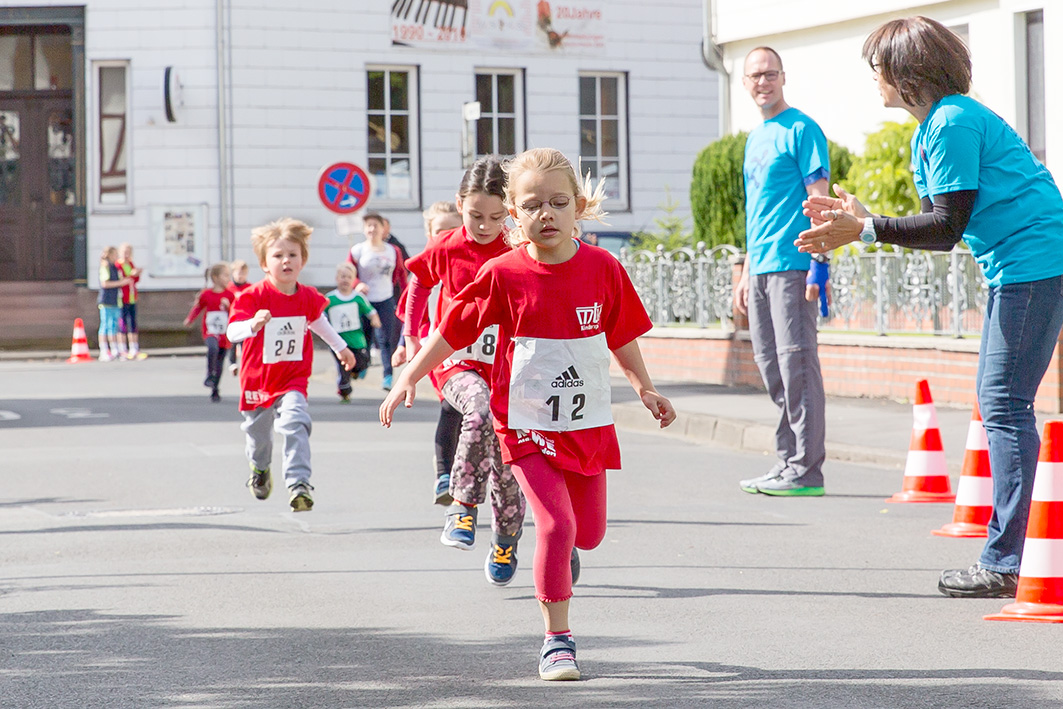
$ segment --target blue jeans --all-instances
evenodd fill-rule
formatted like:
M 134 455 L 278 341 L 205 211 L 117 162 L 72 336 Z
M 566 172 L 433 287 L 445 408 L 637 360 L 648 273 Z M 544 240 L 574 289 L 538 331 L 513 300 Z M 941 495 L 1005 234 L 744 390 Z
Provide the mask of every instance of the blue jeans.
M 1063 324 L 1063 275 L 1043 280 L 992 287 L 987 302 L 981 341 L 976 383 L 978 399 L 987 435 L 993 484 L 994 510 L 988 526 L 988 538 L 979 561 L 981 566 L 1001 573 L 1018 573 L 1024 542 L 1040 443 L 1034 409 L 1035 394 L 1049 364 Z
M 376 310 L 381 322 L 382 328 L 374 328 L 373 335 L 378 348 L 380 349 L 384 376 L 392 376 L 391 356 L 398 346 L 401 336 L 402 327 L 396 315 L 396 302 L 394 298 L 390 298 L 384 301 L 370 303 Z

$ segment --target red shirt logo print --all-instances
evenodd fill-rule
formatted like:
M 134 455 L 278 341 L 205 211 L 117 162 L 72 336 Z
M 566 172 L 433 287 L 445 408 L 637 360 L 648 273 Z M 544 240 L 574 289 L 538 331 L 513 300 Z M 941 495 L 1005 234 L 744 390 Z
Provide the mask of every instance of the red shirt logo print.
M 595 302 L 593 306 L 587 307 L 578 307 L 575 309 L 576 315 L 582 331 L 595 329 L 599 329 L 602 310 L 602 304 Z

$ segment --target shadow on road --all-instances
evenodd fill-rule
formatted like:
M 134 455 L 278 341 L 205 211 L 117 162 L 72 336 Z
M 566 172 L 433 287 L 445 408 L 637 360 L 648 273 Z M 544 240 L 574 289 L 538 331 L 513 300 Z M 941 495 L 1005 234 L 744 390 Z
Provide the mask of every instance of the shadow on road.
M 778 670 L 714 662 L 712 658 L 634 663 L 603 659 L 622 654 L 625 648 L 668 644 L 641 638 L 579 637 L 585 682 L 546 684 L 535 677 L 535 638 L 456 642 L 440 636 L 354 628 L 201 629 L 177 627 L 178 617 L 145 615 L 111 615 L 89 610 L 53 610 L 0 615 L 0 636 L 5 640 L 0 666 L 0 705 L 13 708 L 46 707 L 96 708 L 197 707 L 201 709 L 361 707 L 537 707 L 551 705 L 575 707 L 886 707 L 1045 706 L 1045 695 L 1060 690 L 1063 673 L 1007 669 L 820 669 Z

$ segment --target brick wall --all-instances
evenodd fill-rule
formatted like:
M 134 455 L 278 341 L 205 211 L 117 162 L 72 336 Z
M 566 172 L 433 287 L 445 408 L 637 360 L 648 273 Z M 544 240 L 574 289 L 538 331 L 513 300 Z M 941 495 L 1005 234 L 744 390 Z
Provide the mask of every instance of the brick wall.
M 827 395 L 911 399 L 916 381 L 924 378 L 929 381 L 935 402 L 971 406 L 975 398 L 974 385 L 978 355 L 978 341 L 935 338 L 858 336 L 821 332 L 819 351 Z M 752 353 L 748 332 L 726 333 L 722 331 L 678 328 L 655 328 L 638 342 L 654 381 L 678 381 L 763 387 Z M 1038 391 L 1035 407 L 1040 412 L 1063 413 L 1063 364 L 1058 343 L 1052 361 Z

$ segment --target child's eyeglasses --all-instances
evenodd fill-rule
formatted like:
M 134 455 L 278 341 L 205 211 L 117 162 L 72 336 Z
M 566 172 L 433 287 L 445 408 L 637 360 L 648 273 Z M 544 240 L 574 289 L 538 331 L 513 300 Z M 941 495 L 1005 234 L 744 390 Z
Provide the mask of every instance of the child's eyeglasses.
M 572 197 L 563 195 L 554 197 L 544 202 L 536 200 L 525 202 L 517 207 L 530 216 L 534 216 L 540 213 L 544 204 L 548 204 L 553 209 L 559 211 L 564 210 L 572 202 Z

